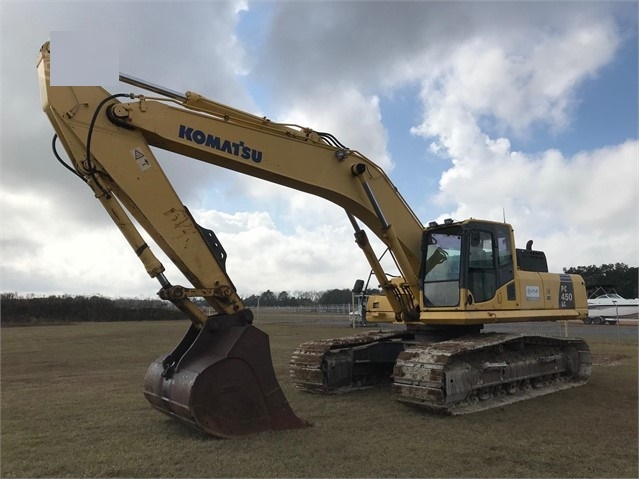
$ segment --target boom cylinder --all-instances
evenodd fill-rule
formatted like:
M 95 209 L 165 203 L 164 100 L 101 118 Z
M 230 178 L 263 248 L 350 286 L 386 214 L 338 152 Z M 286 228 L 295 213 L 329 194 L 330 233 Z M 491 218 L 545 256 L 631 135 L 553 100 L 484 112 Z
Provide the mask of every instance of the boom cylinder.
M 366 194 L 382 226 L 384 237 L 386 239 L 395 260 L 409 286 L 411 293 L 415 299 L 419 298 L 420 294 L 419 282 L 416 276 L 412 274 L 413 270 L 409 261 L 400 243 L 396 233 L 392 225 L 388 223 L 380 207 L 370 186 L 362 174 L 366 171 L 366 165 L 360 163 L 353 166 L 352 170 L 353 174 L 359 178 Z
M 157 85 L 135 77 L 123 73 L 119 73 L 119 80 L 130 85 L 134 86 L 175 99 L 183 102 L 187 99 L 186 95 L 164 87 Z
M 149 276 L 158 280 L 163 289 L 172 286 L 164 274 L 165 268 L 150 248 L 131 221 L 123 208 L 113 195 L 106 195 L 95 183 L 92 179 L 88 179 L 88 184 L 93 190 L 97 198 L 101 203 L 120 231 L 143 264 Z M 171 300 L 172 303 L 188 316 L 196 328 L 201 328 L 206 321 L 207 317 L 200 308 L 187 298 L 176 300 Z
M 355 240 L 367 259 L 378 282 L 389 302 L 397 319 L 401 320 L 402 315 L 405 311 L 401 304 L 394 293 L 395 287 L 387 278 L 384 270 L 376 256 L 371 246 L 365 231 L 360 228 L 354 216 L 347 212 L 348 217 L 355 230 Z

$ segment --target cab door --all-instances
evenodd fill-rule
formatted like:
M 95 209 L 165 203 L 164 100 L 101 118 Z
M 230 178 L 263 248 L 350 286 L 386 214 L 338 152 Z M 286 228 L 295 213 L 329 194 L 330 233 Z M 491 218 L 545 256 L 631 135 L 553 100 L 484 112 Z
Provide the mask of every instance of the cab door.
M 497 274 L 496 270 L 494 248 L 493 249 L 494 239 L 492 232 L 484 230 L 472 229 L 467 236 L 468 249 L 467 250 L 467 289 L 471 295 L 468 301 L 469 304 L 485 302 L 495 297 L 497 289 Z
M 465 270 L 466 274 L 463 283 L 470 294 L 466 304 L 483 303 L 494 299 L 500 287 L 511 282 L 514 278 L 514 269 L 512 239 L 511 229 L 508 225 L 493 224 L 471 223 L 465 235 L 466 266 Z

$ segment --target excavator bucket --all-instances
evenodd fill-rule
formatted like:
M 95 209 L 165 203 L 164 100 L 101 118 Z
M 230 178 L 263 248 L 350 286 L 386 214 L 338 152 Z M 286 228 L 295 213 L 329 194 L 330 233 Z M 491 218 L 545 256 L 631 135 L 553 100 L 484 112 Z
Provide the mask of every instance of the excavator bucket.
M 278 383 L 272 364 L 268 335 L 250 324 L 251 318 L 244 311 L 230 315 L 211 317 L 200 330 L 192 326 L 173 352 L 159 358 L 148 367 L 144 383 L 144 395 L 153 407 L 166 414 L 212 435 L 222 438 L 239 437 L 262 432 L 309 427 L 310 423 L 296 416 L 289 405 Z

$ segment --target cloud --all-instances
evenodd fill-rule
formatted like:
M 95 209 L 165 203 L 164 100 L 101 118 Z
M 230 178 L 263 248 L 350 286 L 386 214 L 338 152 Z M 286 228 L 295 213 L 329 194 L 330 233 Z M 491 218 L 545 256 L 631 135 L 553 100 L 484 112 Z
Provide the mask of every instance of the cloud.
M 3 210 L 2 261 L 1 269 L 4 288 L 13 289 L 21 288 L 21 292 L 43 293 L 52 292 L 61 294 L 98 293 L 105 290 L 114 295 L 135 296 L 140 292 L 139 285 L 143 283 L 145 274 L 134 255 L 115 228 L 84 223 L 58 209 L 57 202 L 41 195 L 8 192 L 4 188 L 0 193 Z M 32 221 L 34 216 L 44 220 L 36 231 Z M 5 224 L 10 224 L 12 228 L 5 228 Z
M 51 31 L 84 28 L 114 30 L 119 36 L 122 71 L 178 91 L 190 89 L 243 110 L 329 132 L 391 172 L 391 177 L 414 179 L 416 170 L 440 177 L 438 192 L 416 187 L 413 181 L 394 182 L 416 211 L 425 195 L 428 212 L 460 219 L 470 216 L 501 220 L 504 208 L 520 242 L 532 237 L 556 267 L 621 260 L 636 265 L 637 139 L 568 155 L 560 147 L 529 151 L 511 145 L 547 130 L 558 138 L 572 126 L 584 83 L 595 81 L 629 35 L 636 42 L 636 5 L 622 2 L 273 2 L 129 2 L 51 3 L 9 2 L 3 5 L 2 34 L 2 286 L 23 291 L 96 292 L 115 295 L 153 294 L 157 288 L 85 186 L 66 173 L 50 156 L 51 129 L 41 111 L 35 68 L 36 53 Z M 322 199 L 155 149 L 173 185 L 199 221 L 215 230 L 229 254 L 228 269 L 239 291 L 320 289 L 347 286 L 368 271 L 343 211 Z M 389 145 L 391 130 L 381 104 L 406 86 L 421 90 L 414 100 L 422 119 L 411 131 L 423 140 L 423 151 L 400 157 Z M 170 279 L 177 284 L 180 276 L 169 266 Z M 438 156 L 437 169 L 423 161 Z
M 551 32 L 530 31 L 529 43 L 513 42 L 511 38 L 488 39 L 479 37 L 460 43 L 447 59 L 439 64 L 422 79 L 421 97 L 424 104 L 425 117 L 423 123 L 412 130 L 415 134 L 437 138 L 435 147 L 439 152 L 443 147 L 453 159 L 473 152 L 463 151 L 481 140 L 481 122 L 488 118 L 499 133 L 512 133 L 518 136 L 527 135 L 535 124 L 540 123 L 554 130 L 563 130 L 568 124 L 576 88 L 582 82 L 595 75 L 600 68 L 611 61 L 619 43 L 613 23 L 592 21 L 577 28 Z
M 387 171 L 393 170 L 393 164 L 387 149 L 388 138 L 386 128 L 383 126 L 379 103 L 379 99 L 376 95 L 366 96 L 349 84 L 336 86 L 327 82 L 314 87 L 312 96 L 301 96 L 291 101 L 285 102 L 283 107 L 279 109 L 278 116 L 281 121 L 291 122 L 312 128 L 316 131 L 333 133 L 342 144 L 370 158 L 374 158 L 376 163 Z M 321 100 L 321 109 L 317 104 Z
M 551 265 L 556 270 L 568 265 L 599 262 L 606 257 L 633 264 L 637 262 L 636 243 L 628 232 L 637 230 L 636 208 L 639 201 L 637 190 L 637 140 L 565 157 L 560 150 L 552 149 L 536 153 L 513 151 L 507 133 L 517 137 L 530 135 L 539 124 L 553 131 L 561 131 L 570 124 L 577 87 L 611 61 L 620 41 L 614 24 L 608 19 L 591 18 L 589 22 L 549 31 L 544 29 L 526 31 L 531 40 L 528 44 L 503 38 L 479 37 L 459 44 L 447 59 L 422 80 L 423 122 L 411 131 L 431 141 L 430 151 L 451 161 L 452 166 L 444 171 L 439 181 L 439 191 L 432 199 L 439 207 L 449 209 L 439 217 L 462 219 L 472 216 L 500 221 L 505 213 L 518 231 L 520 244 L 531 237 L 536 239 L 536 244 L 547 251 Z M 617 244 L 627 244 L 612 254 L 597 231 L 612 233 Z M 613 185 L 616 194 L 603 199 L 601 193 Z
M 236 106 L 255 110 L 254 101 L 237 80 L 245 71 L 243 49 L 234 34 L 240 13 L 246 8 L 246 2 L 150 2 L 53 2 L 49 3 L 9 2 L 3 5 L 2 57 L 3 63 L 3 139 L 2 144 L 3 176 L 12 182 L 29 178 L 29 184 L 44 194 L 64 192 L 69 179 L 52 159 L 50 140 L 53 132 L 41 110 L 35 62 L 39 48 L 50 36 L 51 31 L 71 31 L 94 30 L 118 36 L 121 71 L 177 91 L 191 90 L 210 93 L 219 101 L 231 102 Z M 211 168 L 204 168 L 193 160 L 178 160 L 176 155 L 160 151 L 159 156 L 177 189 L 188 195 L 202 187 L 224 181 L 225 173 L 216 175 Z M 126 85 L 105 85 L 113 93 L 137 90 Z M 190 12 L 188 26 L 174 21 Z M 68 208 L 74 209 L 80 202 L 68 201 Z M 25 28 L 21 18 L 29 18 L 29 27 Z M 175 28 L 175 34 L 167 35 L 167 28 Z
M 217 99 L 254 109 L 253 100 L 235 78 L 246 73 L 243 50 L 234 34 L 239 15 L 247 7 L 245 2 L 210 3 L 194 2 L 39 2 L 5 2 L 2 7 L 2 142 L 2 287 L 29 292 L 102 292 L 106 294 L 131 296 L 141 292 L 152 294 L 157 288 L 157 282 L 149 279 L 128 246 L 86 186 L 59 165 L 51 152 L 52 129 L 41 109 L 35 61 L 40 47 L 50 37 L 51 31 L 99 31 L 118 37 L 121 71 L 177 91 L 189 89 L 214 92 Z M 230 173 L 165 151 L 154 149 L 172 183 L 187 204 L 202 204 L 211 190 L 222 189 Z M 104 85 L 114 92 L 140 90 L 122 84 L 114 86 Z M 175 21 L 190 11 L 188 26 Z M 66 159 L 62 146 L 58 143 L 58 152 Z M 166 35 L 169 27 L 175 34 Z M 30 18 L 27 27 L 23 18 Z M 174 269 L 164 260 L 169 270 Z
M 350 287 L 357 277 L 367 276 L 369 267 L 355 243 L 351 226 L 346 219 L 337 223 L 319 223 L 309 226 L 298 226 L 288 234 L 276 227 L 269 213 L 264 211 L 228 214 L 210 210 L 197 210 L 192 213 L 200 225 L 219 232 L 217 236 L 227 253 L 227 271 L 242 294 L 255 294 L 269 289 L 279 291 L 320 291 L 328 289 Z M 307 211 L 312 217 L 314 211 Z

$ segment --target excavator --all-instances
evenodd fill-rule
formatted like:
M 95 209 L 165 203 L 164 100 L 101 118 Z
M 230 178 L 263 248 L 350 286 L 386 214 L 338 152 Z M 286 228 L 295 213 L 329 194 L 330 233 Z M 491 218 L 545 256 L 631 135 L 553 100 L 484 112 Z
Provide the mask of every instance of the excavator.
M 424 227 L 382 169 L 359 152 L 343 145 L 334 135 L 291 124 L 283 124 L 218 103 L 194 92 L 181 93 L 120 73 L 120 80 L 149 94 L 111 93 L 98 86 L 58 86 L 50 84 L 50 42 L 41 47 L 37 63 L 43 109 L 55 130 L 52 145 L 55 157 L 93 192 L 150 275 L 160 283 L 159 297 L 172 303 L 190 319 L 190 327 L 173 351 L 161 355 L 149 366 L 144 379 L 144 396 L 155 409 L 213 436 L 230 438 L 265 432 L 308 427 L 311 423 L 295 414 L 282 391 L 272 365 L 268 336 L 252 324 L 252 312 L 245 307 L 227 271 L 225 250 L 214 232 L 198 224 L 176 193 L 150 148 L 162 149 L 324 198 L 343 208 L 354 230 L 355 243 L 361 248 L 393 314 L 385 315 L 393 328 L 303 343 L 291 354 L 290 371 L 292 382 L 302 391 L 331 394 L 390 382 L 396 399 L 409 405 L 446 414 L 463 414 L 484 410 L 585 384 L 592 368 L 590 348 L 582 339 L 481 331 L 484 325 L 516 322 L 573 320 L 588 317 L 584 280 L 578 275 L 549 273 L 545 254 L 530 247 L 517 249 L 510 224 L 474 219 L 431 222 Z M 141 227 L 192 284 L 184 286 L 170 283 L 163 266 L 141 234 Z M 401 276 L 389 278 L 362 224 L 384 244 Z M 193 298 L 203 298 L 216 314 L 207 316 Z M 69 157 L 69 164 L 57 152 L 58 139 Z

